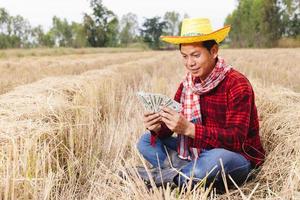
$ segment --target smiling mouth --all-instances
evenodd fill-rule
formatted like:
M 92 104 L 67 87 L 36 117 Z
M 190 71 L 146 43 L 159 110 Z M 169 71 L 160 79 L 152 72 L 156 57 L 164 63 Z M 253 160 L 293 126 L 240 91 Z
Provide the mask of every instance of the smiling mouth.
M 196 68 L 198 69 L 192 69 L 193 72 L 195 72 L 199 70 L 201 68 Z

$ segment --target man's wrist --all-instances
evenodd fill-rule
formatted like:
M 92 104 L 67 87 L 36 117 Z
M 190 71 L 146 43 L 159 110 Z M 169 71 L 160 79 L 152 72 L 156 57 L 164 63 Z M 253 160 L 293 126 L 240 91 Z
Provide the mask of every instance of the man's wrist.
M 190 122 L 186 130 L 186 131 L 185 135 L 192 138 L 195 138 L 195 127 L 194 123 L 192 123 Z

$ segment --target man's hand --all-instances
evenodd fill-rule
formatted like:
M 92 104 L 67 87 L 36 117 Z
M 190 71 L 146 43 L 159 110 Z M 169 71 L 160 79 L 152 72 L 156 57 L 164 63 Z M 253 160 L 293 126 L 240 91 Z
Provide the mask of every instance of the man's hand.
M 192 138 L 196 137 L 195 136 L 195 128 L 194 124 L 190 122 L 181 114 L 180 114 L 173 110 L 167 107 L 162 107 L 162 111 L 160 113 L 161 117 L 162 115 L 162 120 L 170 130 L 179 134 L 182 134 Z
M 161 127 L 161 122 L 162 124 L 161 120 L 162 118 L 159 113 L 149 112 L 148 112 L 144 114 L 144 125 L 148 130 L 153 131 L 156 133 L 158 133 L 160 131 Z

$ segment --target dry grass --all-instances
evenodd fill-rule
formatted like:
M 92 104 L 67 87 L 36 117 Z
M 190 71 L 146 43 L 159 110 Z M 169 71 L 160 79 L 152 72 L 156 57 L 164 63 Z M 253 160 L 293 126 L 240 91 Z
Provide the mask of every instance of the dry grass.
M 289 48 L 299 48 L 300 46 L 300 38 L 299 36 L 295 38 L 283 38 L 279 39 L 278 44 L 277 43 L 278 47 Z
M 110 53 L 131 52 L 139 52 L 144 50 L 141 48 L 77 48 L 79 49 L 71 48 L 34 48 L 32 49 L 10 49 L 0 50 L 0 58 L 4 59 L 6 58 L 19 57 L 19 58 L 23 57 L 27 57 L 52 56 L 59 56 L 73 54 L 85 54 L 106 53 Z
M 292 50 L 263 50 L 266 57 L 260 57 L 261 50 L 222 50 L 221 54 L 237 66 L 241 66 L 240 70 L 246 72 L 254 86 L 257 104 L 260 114 L 262 142 L 267 152 L 266 162 L 258 173 L 256 178 L 237 190 L 230 190 L 227 195 L 218 196 L 213 193 L 209 194 L 201 188 L 184 194 L 177 190 L 156 188 L 150 193 L 138 178 L 134 177 L 126 181 L 120 179 L 117 175 L 117 171 L 127 166 L 141 165 L 143 161 L 136 151 L 135 144 L 144 129 L 141 120 L 143 110 L 139 105 L 134 93 L 139 90 L 158 92 L 173 96 L 176 89 L 184 73 L 183 68 L 177 54 L 173 52 L 161 52 L 154 54 L 151 58 L 147 57 L 113 65 L 99 70 L 90 70 L 78 75 L 72 76 L 50 77 L 31 84 L 18 87 L 0 97 L 0 178 L 0 199 L 217 199 L 245 199 L 252 195 L 257 199 L 296 199 L 300 197 L 300 143 L 300 94 L 295 92 L 299 86 L 299 81 L 297 77 L 299 50 Z M 290 61 L 283 62 L 278 54 L 295 57 L 294 62 Z M 283 74 L 276 76 L 267 76 L 259 73 L 275 73 L 273 71 Z M 287 81 L 281 77 L 289 77 L 293 80 L 293 84 Z M 263 63 L 260 59 L 273 57 Z M 257 67 L 264 64 L 263 68 Z M 294 75 L 288 72 L 293 71 Z
M 100 69 L 104 67 L 109 67 L 110 65 L 122 63 L 133 60 L 141 59 L 153 56 L 159 54 L 156 52 L 130 52 L 109 53 L 110 51 L 97 53 L 96 50 L 101 51 L 105 51 L 102 49 L 96 49 L 94 53 L 82 54 L 72 54 L 63 56 L 59 55 L 51 56 L 28 57 L 20 58 L 12 56 L 4 59 L 0 59 L 0 94 L 6 93 L 15 87 L 19 85 L 27 84 L 41 79 L 46 77 L 53 76 L 72 75 L 79 74 L 85 71 L 93 69 Z
M 299 63 L 300 59 L 300 48 L 295 48 L 293 49 L 235 49 L 229 50 L 225 49 L 221 51 L 221 55 L 227 59 L 229 63 L 233 65 L 238 67 L 238 69 L 249 77 L 257 78 L 264 86 L 268 87 L 272 85 L 279 85 L 288 88 L 300 93 L 300 80 L 298 75 L 300 74 L 300 67 Z

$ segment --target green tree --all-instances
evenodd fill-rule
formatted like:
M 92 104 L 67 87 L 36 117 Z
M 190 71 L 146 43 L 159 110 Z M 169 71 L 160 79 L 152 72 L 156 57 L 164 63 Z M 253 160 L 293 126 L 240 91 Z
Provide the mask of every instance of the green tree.
M 167 22 L 162 20 L 161 21 L 161 17 L 155 17 L 151 18 L 146 18 L 145 21 L 142 26 L 144 27 L 141 30 L 141 35 L 146 43 L 148 43 L 149 47 L 153 49 L 159 49 L 160 47 L 160 37 L 164 32 L 164 31 L 167 27 Z
M 261 28 L 260 23 L 262 19 L 260 14 L 262 11 L 261 12 L 261 7 L 260 5 L 262 1 L 260 0 L 243 0 L 242 2 L 241 0 L 235 16 L 239 16 L 235 19 L 235 21 L 237 25 L 233 28 L 237 28 L 236 33 L 236 34 L 238 41 L 239 46 L 246 47 L 253 47 L 255 46 L 255 42 L 257 38 L 257 35 L 261 35 Z
M 126 46 L 128 46 L 128 44 L 135 42 L 137 38 L 138 26 L 138 24 L 137 15 L 136 15 L 132 13 L 127 13 L 129 14 L 124 15 L 121 20 L 120 23 L 120 32 L 119 37 L 121 45 Z
M 0 8 L 0 48 L 28 48 L 42 46 L 47 46 L 52 47 L 54 44 L 53 34 L 49 32 L 50 33 L 44 34 L 41 26 L 39 26 L 32 28 L 28 20 L 19 15 L 14 16 L 10 16 L 8 12 L 4 8 Z
M 9 18 L 10 18 L 9 14 L 4 8 L 0 8 L 0 33 L 5 34 L 7 34 L 8 28 Z
M 102 3 L 102 0 L 91 0 L 90 5 L 92 9 L 92 16 L 91 16 L 87 14 L 84 15 L 84 29 L 87 36 L 87 39 L 90 46 L 95 47 L 116 46 L 118 43 L 117 39 L 118 33 L 118 20 L 116 16 L 112 11 L 107 9 Z
M 164 16 L 164 19 L 167 23 L 167 27 L 166 34 L 171 35 L 178 35 L 179 33 L 180 28 L 179 30 L 180 20 L 181 22 L 180 18 L 180 14 L 174 11 L 170 11 L 172 12 L 166 12 Z
M 12 15 L 10 18 L 9 34 L 11 37 L 12 46 L 15 48 L 26 47 L 30 47 L 30 43 L 31 27 L 30 23 L 20 15 L 18 15 L 14 17 Z
M 237 8 L 225 19 L 225 24 L 231 24 L 233 28 L 229 34 L 229 40 L 232 47 L 272 47 L 277 45 L 277 41 L 282 37 L 296 37 L 299 35 L 300 17 L 300 0 L 239 0 Z
M 282 26 L 280 20 L 280 13 L 277 5 L 275 0 L 239 0 L 238 7 L 225 19 L 225 24 L 232 24 L 232 29 L 229 35 L 229 39 L 232 47 L 271 47 L 276 45 L 276 41 L 280 38 L 282 31 Z
M 68 23 L 67 19 L 62 20 L 57 17 L 53 17 L 53 26 L 47 34 L 43 36 L 43 44 L 48 43 L 45 45 L 51 45 L 52 43 L 52 38 L 57 46 L 70 47 L 78 48 L 87 46 L 86 31 L 85 33 L 84 25 L 80 23 L 72 22 L 73 23 Z
M 53 34 L 55 43 L 57 46 L 64 47 L 71 47 L 73 42 L 72 28 L 69 24 L 66 19 L 62 20 L 59 18 L 55 16 L 52 19 L 52 27 L 49 31 Z
M 0 8 L 0 47 L 1 49 L 8 48 L 10 47 L 10 43 L 9 41 L 10 39 L 8 35 L 7 34 L 8 25 L 9 17 L 10 17 L 8 13 L 4 8 Z
M 50 30 L 48 33 L 44 33 L 42 26 L 38 26 L 32 29 L 31 33 L 32 41 L 32 46 L 35 47 L 39 46 L 44 47 L 53 47 L 55 44 L 55 38 Z
M 3 8 L 0 8 L 0 33 L 1 35 L 0 48 L 13 48 L 28 47 L 29 45 L 31 27 L 28 21 L 21 16 L 20 15 L 14 16 L 10 16 L 8 12 Z
M 83 24 L 74 22 L 73 21 L 71 26 L 73 38 L 72 44 L 72 47 L 78 48 L 82 47 L 86 47 L 87 45 L 87 41 L 85 32 Z
M 281 15 L 281 20 L 283 28 L 283 36 L 288 37 L 296 37 L 300 35 L 300 1 L 298 0 L 278 0 L 278 2 L 277 3 L 280 9 Z
M 261 23 L 262 25 L 262 32 L 264 39 L 264 41 L 263 46 L 270 47 L 276 46 L 277 42 L 281 37 L 283 32 L 283 28 L 281 20 L 280 12 L 279 8 L 277 4 L 277 0 L 264 0 L 263 3 L 263 12 L 262 16 L 263 18 Z

